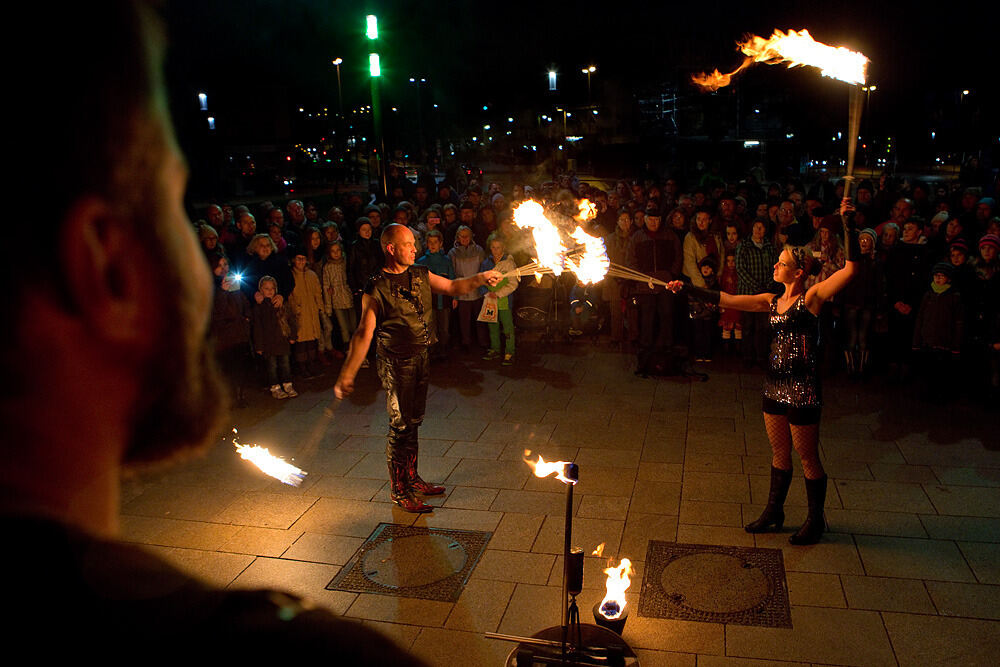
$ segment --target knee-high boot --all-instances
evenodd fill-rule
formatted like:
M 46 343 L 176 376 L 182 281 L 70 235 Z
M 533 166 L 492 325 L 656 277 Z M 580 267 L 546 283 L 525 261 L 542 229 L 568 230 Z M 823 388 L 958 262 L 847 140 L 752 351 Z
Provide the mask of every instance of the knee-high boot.
M 828 478 L 825 474 L 823 477 L 813 480 L 805 479 L 806 490 L 808 503 L 808 515 L 800 529 L 789 538 L 789 542 L 794 545 L 804 545 L 813 544 L 819 541 L 825 529 L 824 509 Z
M 771 466 L 771 484 L 767 505 L 758 519 L 745 526 L 746 532 L 751 533 L 776 532 L 781 530 L 784 520 L 783 506 L 789 489 L 793 474 L 791 470 L 782 470 Z

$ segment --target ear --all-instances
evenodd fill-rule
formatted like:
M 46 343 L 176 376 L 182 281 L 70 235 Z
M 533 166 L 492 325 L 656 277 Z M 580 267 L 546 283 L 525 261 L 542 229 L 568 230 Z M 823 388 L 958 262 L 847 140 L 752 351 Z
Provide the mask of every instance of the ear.
M 78 314 L 96 335 L 112 342 L 121 343 L 133 341 L 146 334 L 143 321 L 142 283 L 146 274 L 137 255 L 141 251 L 127 223 L 114 213 L 106 201 L 98 197 L 85 197 L 75 202 L 65 214 L 59 239 L 59 253 L 68 293 Z

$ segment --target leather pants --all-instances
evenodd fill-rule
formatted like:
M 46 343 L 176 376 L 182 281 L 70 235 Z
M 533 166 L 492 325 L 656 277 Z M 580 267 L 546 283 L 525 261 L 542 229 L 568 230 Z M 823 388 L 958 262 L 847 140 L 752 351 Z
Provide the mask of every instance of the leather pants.
M 386 456 L 393 499 L 413 495 L 412 484 L 416 474 L 418 450 L 418 428 L 423 420 L 426 404 L 429 374 L 428 353 L 426 349 L 415 355 L 404 357 L 395 357 L 378 353 L 376 361 L 377 373 L 387 394 L 387 410 L 389 418 L 389 430 L 386 451 Z

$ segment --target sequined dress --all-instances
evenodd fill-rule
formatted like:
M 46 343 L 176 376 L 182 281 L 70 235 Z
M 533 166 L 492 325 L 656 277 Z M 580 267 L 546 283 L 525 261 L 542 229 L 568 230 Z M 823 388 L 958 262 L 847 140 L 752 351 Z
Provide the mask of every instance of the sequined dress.
M 778 294 L 772 299 L 769 318 L 772 331 L 768 368 L 764 384 L 764 397 L 792 407 L 816 407 L 821 405 L 821 390 L 817 371 L 818 359 L 817 351 L 819 334 L 818 319 L 806 306 L 804 292 L 785 313 L 778 313 Z

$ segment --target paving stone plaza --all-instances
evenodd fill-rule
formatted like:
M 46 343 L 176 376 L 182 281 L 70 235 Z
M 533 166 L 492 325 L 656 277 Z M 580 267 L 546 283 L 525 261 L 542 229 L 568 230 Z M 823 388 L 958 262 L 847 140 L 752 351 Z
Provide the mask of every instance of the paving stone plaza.
M 264 445 L 308 471 L 300 488 L 282 485 L 241 460 L 223 438 L 204 458 L 125 483 L 121 512 L 124 537 L 221 587 L 279 587 L 377 629 L 434 665 L 502 665 L 515 645 L 483 637 L 487 631 L 527 636 L 559 622 L 566 492 L 557 480 L 536 478 L 523 460 L 525 448 L 550 460 L 576 461 L 581 473 L 574 495 L 573 542 L 588 553 L 604 542 L 604 558 L 587 556 L 580 605 L 584 622 L 604 593 L 606 559 L 628 557 L 635 567 L 624 636 L 643 666 L 818 665 L 994 665 L 1000 652 L 1000 438 L 996 413 L 962 400 L 947 406 L 919 402 L 903 387 L 833 378 L 826 383 L 820 448 L 831 482 L 827 502 L 828 532 L 817 546 L 793 547 L 786 540 L 806 516 L 801 470 L 796 469 L 781 534 L 750 535 L 741 527 L 759 514 L 768 494 L 770 453 L 760 411 L 761 374 L 724 359 L 700 366 L 711 375 L 704 384 L 675 378 L 641 379 L 632 375 L 633 357 L 583 342 L 546 351 L 522 347 L 515 367 L 458 357 L 433 367 L 426 419 L 420 430 L 420 475 L 448 487 L 432 514 L 407 514 L 390 503 L 384 451 L 387 426 L 384 398 L 372 368 L 360 372 L 356 392 L 341 404 L 333 400 L 334 368 L 319 380 L 297 384 L 300 396 L 279 402 L 262 393 L 232 416 L 243 442 Z M 649 541 L 780 550 L 792 628 L 642 616 L 639 611 Z M 382 523 L 491 533 L 456 602 L 326 588 Z

